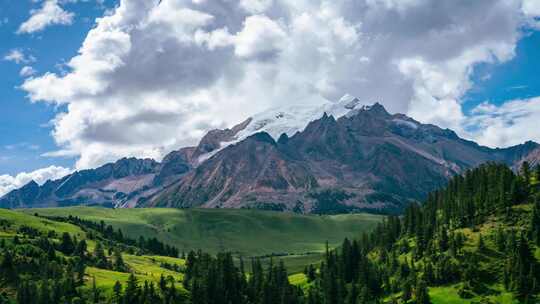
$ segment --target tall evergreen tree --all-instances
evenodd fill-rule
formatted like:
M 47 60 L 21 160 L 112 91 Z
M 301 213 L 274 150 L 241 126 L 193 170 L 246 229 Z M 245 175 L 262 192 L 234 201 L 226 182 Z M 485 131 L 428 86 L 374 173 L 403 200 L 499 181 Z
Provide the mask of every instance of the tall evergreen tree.
M 92 296 L 92 302 L 95 303 L 100 303 L 101 293 L 101 291 L 97 288 L 96 284 L 96 280 L 94 275 L 92 278 L 92 292 L 91 290 Z
M 140 292 L 140 288 L 137 279 L 133 273 L 131 273 L 126 284 L 126 287 L 124 293 L 124 302 L 127 303 L 138 303 L 139 299 Z
M 119 248 L 115 248 L 114 251 L 114 261 L 113 268 L 115 271 L 124 272 L 126 271 L 126 266 L 123 259 L 121 251 L 120 252 Z
M 116 302 L 114 303 L 120 304 L 122 301 L 122 286 L 120 282 L 118 281 L 116 281 L 113 287 L 114 298 L 112 299 Z
M 67 255 L 71 255 L 74 251 L 75 250 L 75 246 L 71 237 L 69 233 L 65 232 L 62 235 L 61 243 L 60 243 L 59 247 L 59 251 Z
M 531 219 L 530 223 L 529 230 L 530 237 L 536 245 L 536 246 L 540 246 L 540 197 L 536 195 L 535 200 L 535 202 L 533 208 Z
M 100 242 L 97 242 L 95 247 L 94 250 L 94 258 L 96 267 L 104 269 L 108 269 L 109 268 L 109 264 L 102 245 Z
M 419 279 L 417 283 L 415 290 L 415 294 L 416 304 L 429 304 L 431 303 L 428 291 L 426 282 L 422 279 Z

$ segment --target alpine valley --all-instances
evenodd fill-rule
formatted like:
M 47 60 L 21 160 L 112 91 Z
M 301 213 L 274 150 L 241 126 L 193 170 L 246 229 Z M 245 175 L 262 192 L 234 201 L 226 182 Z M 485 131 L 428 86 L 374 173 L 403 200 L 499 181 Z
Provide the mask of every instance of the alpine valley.
M 367 211 L 381 213 L 399 213 L 412 202 L 424 200 L 428 193 L 446 184 L 450 178 L 487 162 L 500 162 L 517 169 L 524 160 L 535 165 L 540 159 L 540 145 L 530 142 L 503 149 L 492 149 L 458 137 L 452 130 L 421 123 L 403 114 L 389 114 L 379 102 L 368 106 L 355 97 L 346 95 L 337 102 L 330 102 L 319 107 L 295 106 L 275 109 L 256 115 L 229 129 L 209 131 L 196 147 L 186 147 L 170 153 L 160 162 L 150 159 L 125 158 L 98 168 L 78 171 L 58 180 L 51 180 L 39 186 L 34 180 L 21 188 L 10 192 L 0 199 L 0 208 L 62 207 L 79 205 L 113 207 L 163 207 L 244 208 L 322 214 L 329 214 Z

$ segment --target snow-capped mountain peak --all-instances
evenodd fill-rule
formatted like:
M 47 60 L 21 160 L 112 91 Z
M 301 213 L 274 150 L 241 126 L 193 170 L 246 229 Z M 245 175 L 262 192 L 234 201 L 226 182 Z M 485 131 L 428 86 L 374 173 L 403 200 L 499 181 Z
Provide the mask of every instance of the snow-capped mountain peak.
M 338 104 L 343 105 L 345 108 L 350 110 L 354 109 L 361 103 L 359 99 L 356 97 L 349 94 L 345 94 L 338 102 Z
M 286 106 L 274 108 L 265 111 L 252 116 L 249 124 L 248 124 L 234 136 L 234 140 L 230 141 L 222 142 L 220 148 L 200 156 L 199 163 L 211 157 L 222 149 L 230 145 L 238 142 L 258 132 L 266 132 L 277 141 L 282 134 L 286 134 L 290 137 L 296 133 L 303 131 L 309 123 L 322 117 L 324 113 L 337 119 L 352 111 L 361 109 L 364 104 L 357 98 L 349 94 L 346 94 L 336 102 L 323 99 L 320 104 L 309 104 Z

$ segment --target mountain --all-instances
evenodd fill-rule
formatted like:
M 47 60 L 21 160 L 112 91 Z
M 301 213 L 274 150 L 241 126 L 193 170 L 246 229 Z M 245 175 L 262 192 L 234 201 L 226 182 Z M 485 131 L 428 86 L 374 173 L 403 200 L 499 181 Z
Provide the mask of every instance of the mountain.
M 165 156 L 161 163 L 150 160 L 130 159 L 122 159 L 115 163 L 107 164 L 97 169 L 85 170 L 73 173 L 61 179 L 47 182 L 41 186 L 33 181 L 19 189 L 14 190 L 0 198 L 0 208 L 17 208 L 86 205 L 99 205 L 111 207 L 135 207 L 141 199 L 150 197 L 166 188 L 170 184 L 177 181 L 193 168 L 199 165 L 230 144 L 239 142 L 257 132 L 266 131 L 278 137 L 283 131 L 292 134 L 303 129 L 312 120 L 319 118 L 325 111 L 337 115 L 343 115 L 359 103 L 358 99 L 347 96 L 338 102 L 325 104 L 319 107 L 307 106 L 296 106 L 274 109 L 255 115 L 230 129 L 209 131 L 201 140 L 196 147 L 186 147 L 172 152 Z M 122 176 L 107 173 L 117 167 L 125 165 L 136 166 L 140 163 L 149 162 L 153 164 L 145 171 L 133 171 Z M 64 181 L 69 181 L 70 191 L 65 191 Z
M 377 103 L 371 106 L 351 107 L 350 111 L 337 119 L 327 113 L 290 137 L 285 132 L 275 141 L 275 135 L 264 132 L 256 133 L 238 142 L 221 147 L 210 157 L 180 180 L 143 202 L 143 206 L 230 208 L 252 208 L 317 213 L 335 213 L 365 210 L 375 211 L 398 212 L 411 201 L 424 199 L 427 193 L 444 185 L 452 176 L 489 161 L 501 162 L 512 165 L 537 148 L 538 144 L 530 142 L 506 149 L 491 149 L 460 138 L 453 131 L 432 125 L 422 124 L 402 114 L 389 114 L 382 105 Z
M 132 202 L 136 197 L 152 187 L 155 176 L 161 166 L 158 162 L 148 159 L 125 158 L 113 163 L 107 164 L 99 168 L 79 171 L 54 181 L 48 181 L 41 186 L 32 181 L 18 190 L 14 190 L 0 199 L 0 207 L 7 208 L 43 207 L 80 205 L 101 205 L 105 206 L 134 205 Z
M 256 133 L 263 132 L 267 133 L 276 140 L 283 134 L 291 136 L 305 129 L 309 123 L 320 118 L 326 113 L 337 118 L 341 117 L 353 110 L 362 108 L 362 102 L 357 98 L 347 94 L 336 102 L 326 102 L 319 106 L 304 104 L 273 108 L 257 114 L 251 117 L 247 120 L 231 129 L 210 131 L 202 140 L 197 150 L 201 152 L 196 155 L 195 163 L 200 163 L 209 158 L 227 146 L 237 143 Z M 212 145 L 205 144 L 212 138 Z M 215 136 L 215 134 L 221 134 L 221 136 Z
M 33 182 L 0 198 L 0 207 L 6 208 L 81 205 L 99 205 L 119 207 L 170 207 L 243 208 L 266 209 L 307 213 L 338 213 L 364 210 L 390 212 L 399 212 L 411 201 L 424 199 L 427 193 L 445 184 L 452 176 L 489 161 L 501 162 L 515 167 L 525 160 L 535 163 L 540 153 L 540 146 L 532 142 L 504 149 L 493 149 L 459 138 L 453 131 L 422 123 L 402 114 L 389 114 L 381 104 L 365 105 L 357 98 L 347 95 L 341 99 L 318 106 L 298 105 L 274 109 L 258 114 L 229 129 L 209 131 L 196 147 L 187 147 L 170 153 L 159 163 L 152 160 L 126 159 L 94 169 L 76 172 L 59 180 L 49 181 L 41 186 Z

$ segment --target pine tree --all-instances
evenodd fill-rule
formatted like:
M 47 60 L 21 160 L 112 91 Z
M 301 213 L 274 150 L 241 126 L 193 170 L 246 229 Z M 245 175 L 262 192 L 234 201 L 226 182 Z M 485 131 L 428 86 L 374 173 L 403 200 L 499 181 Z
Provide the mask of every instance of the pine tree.
M 83 298 L 82 300 L 80 297 L 74 297 L 73 299 L 72 297 L 71 304 L 84 304 Z
M 50 292 L 49 288 L 48 279 L 45 279 L 41 281 L 38 297 L 37 302 L 39 304 L 49 304 L 50 302 Z
M 433 265 L 430 261 L 426 261 L 425 263 L 424 272 L 424 278 L 427 284 L 432 283 L 435 281 L 434 275 L 433 266 Z
M 495 238 L 495 241 L 497 248 L 498 251 L 503 252 L 505 251 L 505 236 L 504 231 L 502 227 L 498 227 Z
M 535 201 L 533 209 L 530 223 L 529 228 L 529 234 L 532 241 L 538 246 L 540 246 L 540 198 L 537 196 L 535 199 Z
M 95 276 L 93 276 L 92 279 L 92 297 L 93 303 L 100 303 L 100 290 L 97 288 L 96 283 Z
M 122 301 L 122 286 L 120 282 L 118 281 L 116 281 L 113 287 L 114 299 L 115 303 L 120 304 Z
M 75 250 L 75 246 L 71 237 L 69 233 L 65 232 L 62 235 L 61 243 L 60 243 L 59 247 L 59 251 L 67 255 L 71 255 L 74 251 Z
M 126 270 L 126 266 L 123 260 L 122 254 L 118 248 L 115 248 L 114 253 L 114 263 L 113 267 L 115 271 L 122 272 L 123 272 Z
M 477 249 L 479 252 L 483 252 L 486 249 L 482 234 L 480 233 L 478 238 Z
M 165 292 L 167 288 L 167 284 L 164 276 L 162 272 L 161 274 L 160 277 L 159 285 L 158 285 L 160 290 L 162 294 L 165 294 Z
M 94 250 L 94 255 L 95 263 L 96 267 L 104 269 L 108 269 L 109 268 L 109 264 L 105 255 L 104 249 L 103 248 L 100 242 L 97 242 L 95 247 Z
M 353 282 L 351 285 L 351 289 L 347 297 L 347 304 L 357 304 L 357 300 L 359 295 L 358 290 L 357 284 Z
M 61 303 L 61 299 L 63 295 L 62 285 L 61 282 L 57 281 L 53 281 L 53 283 L 51 295 L 51 303 Z
M 313 264 L 309 264 L 311 265 L 307 266 L 306 275 L 309 283 L 315 280 L 316 278 L 316 269 Z
M 521 177 L 522 177 L 526 185 L 528 186 L 531 180 L 531 173 L 530 166 L 529 162 L 525 161 L 524 163 L 523 161 L 520 171 Z
M 0 275 L 6 279 L 6 281 L 16 283 L 18 278 L 13 259 L 13 255 L 11 251 L 7 250 L 6 249 L 3 256 L 2 261 L 0 264 Z
M 131 273 L 128 279 L 126 287 L 124 293 L 124 298 L 126 303 L 138 303 L 139 296 L 140 290 L 137 279 L 133 273 Z
M 76 256 L 77 256 L 83 260 L 86 260 L 86 258 L 87 244 L 85 240 L 83 239 L 84 240 L 79 241 L 76 246 L 73 254 Z
M 424 280 L 420 279 L 417 284 L 416 287 L 415 292 L 416 304 L 429 304 L 431 303 L 428 291 L 426 282 Z
M 25 281 L 24 280 L 18 288 L 17 293 L 17 303 L 20 304 L 34 304 L 36 303 L 36 299 L 38 299 L 38 295 L 37 288 L 34 282 Z
M 370 303 L 372 299 L 370 296 L 370 294 L 368 289 L 365 285 L 364 287 L 362 287 L 359 295 L 357 303 L 362 303 L 362 304 L 366 303 Z
M 85 261 L 77 257 L 73 259 L 74 263 L 74 271 L 76 275 L 77 283 L 79 284 L 83 284 L 84 282 L 84 277 L 86 268 L 86 264 Z
M 440 234 L 439 245 L 439 250 L 442 252 L 444 252 L 448 250 L 448 241 L 449 243 L 447 231 L 445 227 L 444 226 L 441 230 Z
M 409 280 L 407 280 L 403 283 L 402 288 L 402 293 L 401 297 L 402 301 L 406 302 L 410 300 L 412 296 L 412 291 L 411 284 Z

